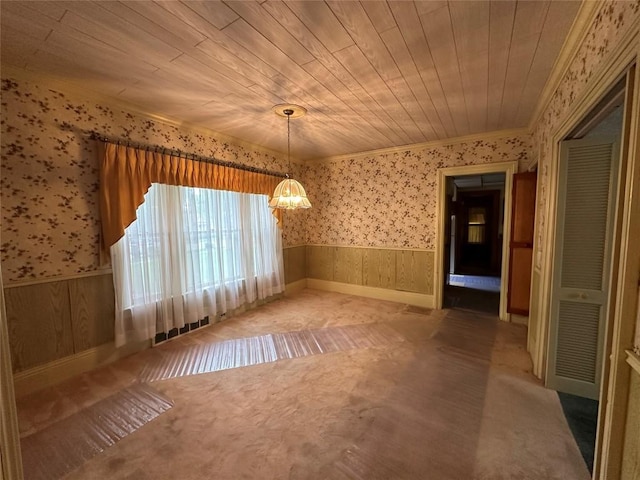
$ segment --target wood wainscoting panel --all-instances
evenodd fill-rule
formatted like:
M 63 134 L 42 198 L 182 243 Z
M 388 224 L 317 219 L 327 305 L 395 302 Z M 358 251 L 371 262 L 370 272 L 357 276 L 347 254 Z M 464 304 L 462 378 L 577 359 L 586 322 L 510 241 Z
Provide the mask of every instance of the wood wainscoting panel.
M 352 247 L 335 247 L 334 258 L 334 270 L 333 281 L 359 285 L 363 285 L 363 263 L 362 248 Z
M 283 256 L 285 276 L 285 283 L 290 284 L 306 278 L 306 248 L 305 244 L 300 246 L 290 247 L 283 249 Z
M 428 294 L 433 294 L 434 258 L 433 252 L 429 251 L 396 250 L 396 289 L 406 291 Z
M 307 246 L 306 252 L 307 258 L 306 267 L 307 265 L 307 277 L 310 278 L 333 281 L 334 267 L 335 260 L 334 255 L 337 247 L 323 246 Z
M 433 295 L 434 289 L 434 252 L 425 250 L 405 250 L 390 248 L 349 247 L 345 246 L 316 246 L 306 247 L 306 277 L 310 279 L 316 279 L 363 286 Z
M 431 251 L 423 252 L 421 253 L 424 258 L 424 263 L 420 263 L 419 266 L 426 269 L 424 273 L 425 276 L 424 279 L 426 283 L 426 293 L 430 295 L 434 295 L 435 289 L 434 283 L 435 281 L 435 252 Z
M 367 248 L 362 250 L 362 267 L 363 285 L 381 288 L 392 289 L 396 289 L 396 251 L 392 250 Z
M 52 282 L 5 289 L 6 306 L 13 367 L 15 372 L 24 370 L 37 365 L 46 363 L 73 354 L 73 337 L 71 325 L 70 305 L 69 294 L 66 281 L 54 281 Z
M 114 341 L 115 303 L 114 295 L 113 276 L 109 274 L 68 280 L 71 320 L 73 334 L 74 354 L 106 343 Z

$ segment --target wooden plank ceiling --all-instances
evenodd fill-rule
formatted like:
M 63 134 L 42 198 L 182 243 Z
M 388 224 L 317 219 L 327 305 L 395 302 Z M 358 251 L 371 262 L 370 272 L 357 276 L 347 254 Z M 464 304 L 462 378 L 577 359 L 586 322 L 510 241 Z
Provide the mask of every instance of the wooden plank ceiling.
M 1 1 L 1 64 L 59 79 L 142 108 L 145 112 L 191 123 L 278 151 L 286 151 L 286 121 L 272 112 L 273 105 L 292 102 L 306 107 L 309 115 L 292 121 L 292 156 L 305 160 L 527 126 L 580 5 L 574 1 L 361 1 L 155 1 L 50 1 Z

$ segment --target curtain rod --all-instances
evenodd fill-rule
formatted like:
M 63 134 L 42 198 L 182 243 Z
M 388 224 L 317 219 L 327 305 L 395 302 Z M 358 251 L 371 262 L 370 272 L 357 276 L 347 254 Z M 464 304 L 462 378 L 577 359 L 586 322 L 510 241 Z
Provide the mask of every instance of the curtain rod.
M 193 153 L 183 152 L 176 149 L 169 149 L 165 147 L 157 145 L 144 144 L 139 142 L 133 142 L 127 139 L 113 138 L 98 133 L 90 130 L 89 135 L 91 139 L 114 144 L 121 145 L 143 150 L 159 152 L 170 155 L 201 162 L 209 163 L 255 173 L 259 173 L 279 177 L 287 177 L 287 174 L 282 173 L 232 162 L 224 161 L 217 159 L 213 157 L 209 157 Z
M 125 145 L 133 148 L 161 153 L 201 162 L 209 163 L 255 173 L 259 173 L 279 177 L 287 177 L 287 174 L 241 164 L 232 162 L 224 161 L 215 158 L 168 148 L 157 145 L 144 144 L 139 142 L 133 142 L 127 139 L 114 138 L 103 135 L 93 131 L 88 131 L 89 139 L 120 145 Z

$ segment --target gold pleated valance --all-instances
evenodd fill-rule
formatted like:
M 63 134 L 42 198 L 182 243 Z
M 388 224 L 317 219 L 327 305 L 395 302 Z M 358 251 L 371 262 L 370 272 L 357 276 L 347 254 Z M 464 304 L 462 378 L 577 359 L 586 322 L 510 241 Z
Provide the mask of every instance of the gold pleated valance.
M 153 151 L 100 141 L 100 204 L 102 227 L 102 249 L 104 258 L 109 258 L 109 248 L 122 237 L 126 228 L 136 219 L 136 210 L 144 201 L 144 196 L 153 183 L 223 190 L 246 193 L 271 195 L 281 179 L 277 176 L 248 171 L 233 167 L 189 159 L 167 153 Z M 275 208 L 272 212 L 280 224 L 282 212 Z

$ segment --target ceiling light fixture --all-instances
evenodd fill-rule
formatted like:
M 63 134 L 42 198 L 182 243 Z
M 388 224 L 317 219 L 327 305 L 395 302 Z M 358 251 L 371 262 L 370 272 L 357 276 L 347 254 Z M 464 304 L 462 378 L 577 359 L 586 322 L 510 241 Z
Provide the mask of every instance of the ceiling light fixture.
M 304 188 L 299 182 L 292 178 L 287 173 L 286 178 L 278 184 L 269 203 L 270 208 L 290 209 L 307 208 L 311 208 L 311 204 L 308 199 Z M 287 118 L 287 149 L 288 171 L 291 171 L 290 152 L 290 119 L 301 117 L 306 113 L 306 109 L 300 106 L 286 104 L 288 105 L 276 105 L 273 109 L 276 114 Z

